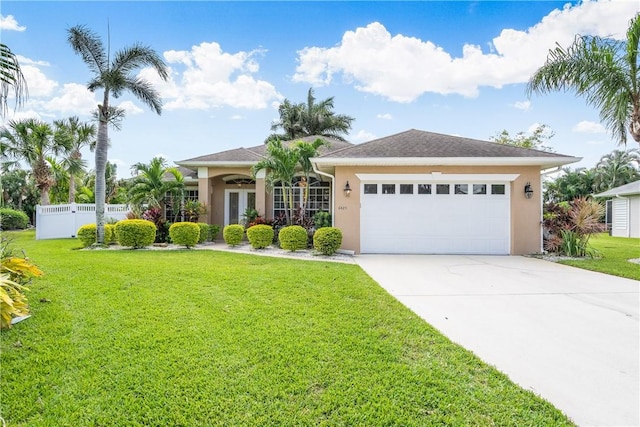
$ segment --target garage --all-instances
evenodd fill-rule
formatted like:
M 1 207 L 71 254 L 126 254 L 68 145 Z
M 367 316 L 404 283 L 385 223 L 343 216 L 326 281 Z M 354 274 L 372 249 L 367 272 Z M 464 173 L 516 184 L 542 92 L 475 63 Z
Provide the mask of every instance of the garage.
M 501 255 L 510 253 L 510 182 L 518 175 L 456 176 L 401 176 L 397 175 L 385 177 L 361 175 L 360 232 L 362 253 L 435 254 L 492 254 Z

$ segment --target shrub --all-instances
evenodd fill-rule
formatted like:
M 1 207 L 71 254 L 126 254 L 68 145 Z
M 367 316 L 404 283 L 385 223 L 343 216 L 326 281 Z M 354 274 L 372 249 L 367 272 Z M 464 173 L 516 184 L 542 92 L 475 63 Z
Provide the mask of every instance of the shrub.
M 80 241 L 83 247 L 88 247 L 95 243 L 97 238 L 97 228 L 96 224 L 87 224 L 80 227 L 76 233 L 76 236 Z M 114 225 L 110 224 L 105 224 L 104 229 L 104 243 L 109 244 L 115 241 L 115 232 Z
M 314 248 L 324 255 L 333 255 L 340 247 L 342 243 L 342 233 L 340 229 L 333 227 L 323 227 L 316 231 L 313 237 Z
M 274 232 L 272 227 L 268 225 L 254 225 L 247 229 L 247 236 L 249 241 L 254 249 L 260 249 L 268 247 L 273 241 L 274 236 Z
M 210 224 L 209 227 L 208 240 L 213 241 L 215 241 L 221 229 L 220 225 L 214 224 Z
M 149 246 L 154 242 L 156 235 L 156 226 L 150 221 L 138 219 L 137 219 L 119 221 L 116 225 L 116 232 L 119 243 L 123 246 L 138 248 Z
M 106 223 L 104 227 L 105 227 L 105 239 L 104 243 L 106 244 L 110 244 L 117 243 L 117 239 L 115 230 L 115 226 L 118 222 L 114 222 L 112 223 Z
M 208 240 L 209 236 L 210 229 L 208 224 L 204 223 L 197 223 L 197 224 L 199 228 L 199 236 L 198 243 L 203 243 Z
M 237 224 L 231 224 L 233 225 L 228 225 L 224 227 L 223 232 L 223 237 L 226 243 L 230 246 L 235 246 L 239 244 L 242 240 L 244 235 L 244 226 Z
M 29 218 L 24 212 L 8 208 L 0 208 L 0 229 L 5 230 L 24 229 L 28 227 L 29 222 Z
M 570 256 L 596 256 L 598 252 L 588 247 L 589 238 L 592 234 L 605 231 L 606 226 L 600 222 L 604 212 L 604 206 L 591 199 L 580 197 L 569 203 L 549 204 L 545 206 L 544 219 L 544 246 L 547 251 Z
M 293 226 L 288 226 L 281 229 L 278 235 L 278 240 L 279 238 L 281 248 L 287 250 L 294 251 L 307 248 L 307 244 L 308 238 L 307 231 L 302 226 L 296 225 L 291 225 Z
M 314 214 L 313 219 L 314 224 L 316 229 L 319 229 L 325 227 L 331 227 L 331 214 L 328 212 L 323 211 L 319 211 Z
M 190 222 L 181 222 L 170 225 L 169 232 L 172 242 L 178 245 L 184 245 L 188 248 L 195 246 L 198 242 L 201 235 L 201 228 L 198 224 Z
M 171 223 L 167 221 L 164 217 L 161 208 L 154 207 L 146 210 L 142 215 L 142 219 L 150 221 L 156 226 L 156 230 L 155 243 L 168 243 L 170 239 L 169 232 L 169 228 Z

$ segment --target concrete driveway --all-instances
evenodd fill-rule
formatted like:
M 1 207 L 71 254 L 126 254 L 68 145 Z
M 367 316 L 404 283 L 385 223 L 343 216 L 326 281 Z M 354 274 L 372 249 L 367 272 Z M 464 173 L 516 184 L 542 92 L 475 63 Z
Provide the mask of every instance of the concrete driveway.
M 574 268 L 537 259 L 514 256 L 361 255 L 355 260 L 368 274 L 392 295 L 453 341 L 472 351 L 482 359 L 506 374 L 516 383 L 548 400 L 579 424 L 585 426 L 640 426 L 640 329 L 639 324 L 640 282 Z M 631 263 L 628 268 L 640 268 Z

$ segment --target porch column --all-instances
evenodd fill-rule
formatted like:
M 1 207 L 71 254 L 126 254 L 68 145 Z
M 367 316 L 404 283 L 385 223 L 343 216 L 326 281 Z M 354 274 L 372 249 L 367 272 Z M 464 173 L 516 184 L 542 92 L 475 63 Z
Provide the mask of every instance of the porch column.
M 209 178 L 208 169 L 207 167 L 198 167 L 198 199 L 200 203 L 204 204 L 207 210 L 207 213 L 198 219 L 201 222 L 212 223 L 212 215 L 213 207 L 212 203 L 213 199 L 213 195 L 212 180 Z
M 267 216 L 266 207 L 266 193 L 265 180 L 266 174 L 265 170 L 261 170 L 256 174 L 255 185 L 255 201 L 256 205 L 255 209 L 258 211 L 261 216 L 265 217 Z

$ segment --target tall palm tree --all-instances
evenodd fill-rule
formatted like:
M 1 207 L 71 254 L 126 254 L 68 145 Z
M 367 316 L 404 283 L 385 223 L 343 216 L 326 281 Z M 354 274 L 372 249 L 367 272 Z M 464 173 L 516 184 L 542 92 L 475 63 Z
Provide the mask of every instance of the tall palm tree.
M 49 190 L 55 183 L 51 170 L 46 160 L 46 156 L 58 154 L 65 148 L 55 142 L 53 137 L 54 133 L 49 124 L 35 119 L 27 119 L 19 121 L 10 121 L 7 127 L 3 127 L 0 133 L 1 146 L 0 150 L 3 160 L 12 161 L 24 161 L 32 170 L 36 185 L 41 195 L 40 205 L 50 205 Z
M 613 152 L 603 156 L 597 164 L 595 168 L 596 174 L 596 189 L 599 191 L 605 191 L 634 181 L 640 179 L 640 153 L 636 150 L 614 150 Z
M 105 203 L 106 198 L 105 177 L 105 171 L 108 155 L 108 126 L 112 121 L 113 108 L 110 108 L 110 96 L 117 98 L 125 92 L 130 92 L 157 114 L 161 114 L 162 106 L 160 95 L 149 82 L 134 75 L 135 71 L 147 66 L 152 67 L 164 81 L 168 78 L 168 70 L 162 58 L 151 48 L 138 44 L 128 47 L 116 52 L 114 56 L 110 59 L 110 49 L 106 50 L 99 36 L 84 26 L 76 26 L 68 29 L 68 41 L 75 53 L 79 54 L 93 75 L 87 86 L 90 91 L 103 90 L 103 101 L 98 106 L 98 132 L 95 153 L 96 183 L 95 188 L 97 236 L 96 240 L 100 244 L 104 243 Z
M 51 204 L 59 204 L 63 203 L 68 199 L 68 195 L 71 176 L 61 161 L 52 156 L 47 156 L 46 160 L 51 171 L 51 175 L 55 183 L 56 184 L 51 187 L 49 196 Z
M 310 182 L 310 176 L 313 171 L 313 168 L 310 159 L 313 157 L 317 156 L 319 149 L 329 144 L 324 139 L 318 138 L 314 142 L 298 141 L 293 144 L 293 149 L 297 151 L 298 155 L 298 162 L 302 170 L 302 171 L 306 185 L 303 192 L 302 203 L 302 214 L 306 215 L 309 191 L 308 190 L 308 186 Z
M 54 121 L 54 125 L 56 129 L 55 137 L 63 141 L 62 144 L 67 147 L 61 165 L 69 175 L 68 203 L 75 203 L 76 181 L 77 175 L 85 171 L 86 163 L 82 158 L 81 149 L 87 146 L 93 151 L 96 143 L 95 137 L 96 133 L 96 128 L 94 124 L 86 123 L 82 123 L 76 115 L 63 120 Z
M 132 166 L 132 170 L 136 175 L 133 179 L 128 194 L 130 203 L 139 206 L 146 205 L 164 210 L 166 194 L 176 197 L 181 194 L 184 187 L 184 178 L 177 168 L 173 167 L 168 167 L 163 157 L 154 157 L 149 164 L 137 163 Z
M 265 170 L 267 189 L 271 190 L 278 184 L 282 187 L 287 224 L 291 224 L 291 220 L 293 217 L 293 182 L 299 161 L 299 153 L 293 148 L 283 144 L 281 140 L 276 138 L 269 141 L 266 148 L 266 157 L 255 164 L 252 168 L 252 172 L 254 179 L 259 171 Z
M 25 102 L 28 97 L 28 90 L 27 83 L 21 70 L 18 60 L 16 56 L 7 45 L 0 43 L 0 117 L 4 117 L 8 109 L 7 101 L 11 87 L 15 98 L 16 107 L 20 106 Z
M 626 144 L 628 130 L 636 142 L 640 143 L 640 98 L 638 52 L 640 37 L 640 13 L 636 15 L 630 22 L 625 42 L 594 36 L 577 36 L 572 45 L 565 49 L 558 45 L 555 49 L 550 50 L 546 63 L 532 75 L 526 88 L 528 93 L 547 93 L 553 91 L 574 91 L 578 96 L 585 97 L 586 103 L 599 109 L 601 120 L 620 144 Z
M 354 118 L 350 116 L 342 114 L 337 114 L 333 112 L 334 104 L 334 96 L 317 102 L 314 96 L 313 88 L 309 88 L 308 94 L 306 103 L 293 104 L 286 98 L 278 109 L 279 115 L 279 120 L 273 123 L 271 127 L 272 132 L 282 128 L 283 133 L 270 135 L 267 140 L 278 138 L 285 140 L 293 140 L 297 138 L 308 136 L 322 136 L 344 141 L 343 135 L 349 132 Z

